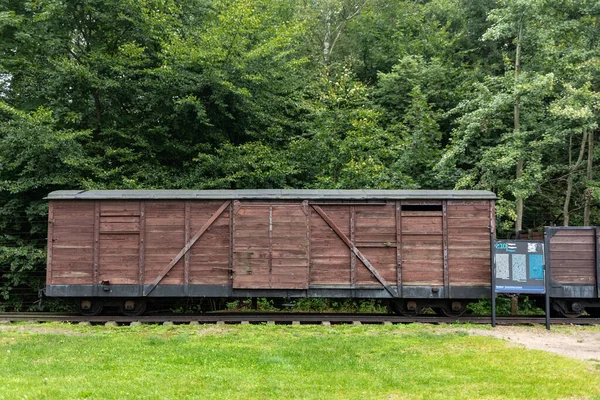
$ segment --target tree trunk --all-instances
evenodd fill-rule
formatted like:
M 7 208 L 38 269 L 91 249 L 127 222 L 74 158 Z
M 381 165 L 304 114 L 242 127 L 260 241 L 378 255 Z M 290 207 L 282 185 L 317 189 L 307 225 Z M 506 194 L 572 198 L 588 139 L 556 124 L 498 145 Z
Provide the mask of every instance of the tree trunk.
M 520 233 L 522 229 L 523 210 L 524 204 L 523 198 L 517 196 L 516 201 L 516 212 L 517 216 L 515 226 L 516 238 L 519 239 Z M 523 166 L 524 162 L 521 158 L 517 163 L 516 174 L 516 179 L 522 178 Z
M 349 21 L 358 15 L 369 0 L 355 1 L 344 1 L 342 5 L 337 5 L 333 2 L 326 0 L 325 3 L 325 31 L 322 42 L 323 59 L 326 66 L 330 63 L 331 55 L 337 42 L 340 38 L 345 27 Z
M 514 87 L 515 94 L 514 113 L 514 133 L 518 135 L 520 128 L 520 95 L 517 88 L 517 82 L 519 77 L 520 67 L 520 58 L 522 34 L 522 17 L 519 23 L 519 28 L 517 42 L 515 61 L 515 71 L 514 76 L 515 80 Z M 516 237 L 519 238 L 520 232 L 522 230 L 523 210 L 523 198 L 518 196 L 516 198 L 516 218 L 515 227 Z M 517 180 L 522 177 L 524 162 L 522 158 L 518 159 L 516 169 L 516 178 Z
M 573 183 L 572 174 L 569 174 L 568 178 L 567 179 L 567 186 L 565 198 L 565 202 L 563 206 L 563 226 L 569 226 L 569 206 Z
M 594 135 L 592 130 L 588 137 L 588 154 L 586 180 L 587 178 L 586 185 L 585 199 L 584 210 L 584 226 L 590 226 L 590 212 L 592 196 L 590 184 L 593 179 L 593 157 Z
M 325 32 L 325 35 L 323 41 L 323 59 L 326 66 L 329 62 L 330 47 L 331 35 L 331 12 L 328 8 L 327 11 Z
M 96 113 L 96 119 L 97 129 L 100 129 L 101 125 L 102 113 L 101 105 L 99 95 L 99 89 L 94 89 L 93 95 Z
M 573 175 L 580 165 L 583 159 L 583 156 L 585 152 L 586 143 L 588 139 L 588 133 L 586 128 L 583 133 L 582 141 L 577 161 L 576 161 L 575 165 L 572 165 L 572 135 L 570 136 L 569 149 L 569 170 L 567 178 L 567 187 L 565 195 L 565 201 L 563 207 L 563 226 L 569 226 L 569 215 L 570 199 L 572 194 L 573 180 Z
M 512 297 L 511 298 L 511 314 L 512 316 L 516 316 L 518 313 L 518 296 L 514 296 Z
M 584 226 L 590 226 L 591 223 L 590 218 L 590 212 L 592 196 L 592 192 L 591 183 L 593 179 L 593 165 L 594 143 L 594 132 L 590 130 L 588 138 L 588 155 L 586 177 L 586 190 L 584 194 L 585 201 L 584 206 Z M 590 49 L 594 49 L 596 36 L 598 32 L 598 28 L 600 27 L 600 16 L 597 16 L 595 21 L 594 32 L 590 42 Z

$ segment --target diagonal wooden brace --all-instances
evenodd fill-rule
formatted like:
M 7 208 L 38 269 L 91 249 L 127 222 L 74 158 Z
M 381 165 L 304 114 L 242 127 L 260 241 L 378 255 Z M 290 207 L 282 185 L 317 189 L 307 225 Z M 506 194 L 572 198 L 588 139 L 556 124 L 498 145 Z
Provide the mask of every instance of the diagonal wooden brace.
M 206 231 L 219 216 L 228 208 L 232 201 L 226 201 L 197 232 L 185 245 L 182 249 L 161 272 L 158 276 L 144 291 L 143 296 L 148 296 L 149 294 L 177 263 L 191 248 L 197 241 Z
M 389 286 L 385 280 L 373 266 L 370 262 L 360 251 L 352 242 L 337 226 L 334 222 L 320 207 L 316 205 L 312 205 L 313 208 L 348 247 L 357 257 L 373 275 L 384 287 L 393 297 L 398 297 L 397 293 Z

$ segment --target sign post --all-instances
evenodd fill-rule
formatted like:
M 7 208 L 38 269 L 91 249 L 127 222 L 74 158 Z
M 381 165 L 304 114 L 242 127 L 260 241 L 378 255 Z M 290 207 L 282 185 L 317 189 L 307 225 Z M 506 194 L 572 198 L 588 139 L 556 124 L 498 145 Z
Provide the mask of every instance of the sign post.
M 545 305 L 546 325 L 546 329 L 550 331 L 550 312 L 551 308 L 550 295 L 551 267 L 550 256 L 549 251 L 550 253 L 550 246 L 548 234 L 548 230 L 545 230 L 544 235 L 545 251 L 544 255 L 547 262 L 548 278 L 545 283 L 546 290 L 545 295 Z
M 547 293 L 545 281 L 544 246 L 544 241 L 516 240 L 499 240 L 494 242 L 493 251 L 492 286 L 492 326 L 496 325 L 496 314 L 495 309 L 497 293 L 523 294 L 543 294 Z M 546 305 L 546 313 L 548 316 L 549 311 Z

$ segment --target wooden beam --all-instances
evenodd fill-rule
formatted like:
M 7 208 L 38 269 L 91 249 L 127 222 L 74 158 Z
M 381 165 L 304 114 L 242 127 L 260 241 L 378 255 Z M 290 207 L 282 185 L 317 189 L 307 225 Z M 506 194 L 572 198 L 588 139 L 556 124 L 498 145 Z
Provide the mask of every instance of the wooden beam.
M 447 205 L 447 201 L 443 201 L 442 204 L 443 208 L 442 225 L 442 230 L 443 236 L 442 240 L 443 244 L 443 269 L 444 291 L 444 298 L 450 298 L 449 272 L 448 247 L 448 220 Z
M 594 230 L 594 267 L 596 267 L 596 297 L 600 297 L 600 248 L 598 240 L 598 235 L 599 231 L 597 226 L 593 228 Z
M 99 251 L 100 229 L 100 202 L 95 200 L 94 205 L 94 231 L 93 254 L 93 295 L 98 296 L 97 289 L 99 282 Z
M 309 203 L 307 199 L 302 202 L 302 209 L 306 216 L 306 256 L 307 264 L 306 279 L 305 284 L 307 289 L 310 285 L 310 277 L 311 255 L 311 250 L 310 246 L 311 240 L 311 221 L 310 217 L 311 213 L 309 207 Z
M 186 202 L 185 200 L 184 223 L 184 242 L 188 243 L 190 239 L 191 229 L 191 203 L 188 199 Z M 190 267 L 190 252 L 186 252 L 184 259 L 184 296 L 189 296 Z
M 241 202 L 238 200 L 234 200 L 233 205 L 233 214 L 236 215 L 237 215 L 241 208 Z
M 355 202 L 349 201 L 351 202 L 310 202 L 311 207 L 312 206 L 380 206 L 386 206 L 388 202 L 381 202 L 383 201 L 375 202 Z
M 268 262 L 269 279 L 268 283 L 270 288 L 272 288 L 273 262 L 273 206 L 269 206 L 269 225 L 268 236 L 269 242 L 268 252 L 268 257 L 267 264 Z
M 400 201 L 396 201 L 396 211 L 395 215 L 396 219 L 396 251 L 397 285 L 400 291 L 402 291 L 402 249 L 403 245 L 402 240 L 402 218 L 401 214 L 402 210 Z
M 139 222 L 140 226 L 139 241 L 139 251 L 138 280 L 140 288 L 139 295 L 143 295 L 144 278 L 146 246 L 146 228 L 145 205 L 145 201 L 141 199 L 140 204 L 140 213 Z
M 148 296 L 149 294 L 177 263 L 191 248 L 197 241 L 223 212 L 229 207 L 231 201 L 226 201 L 211 217 L 185 245 L 181 250 L 161 272 L 153 282 L 146 288 L 144 292 L 144 296 Z
M 393 297 L 397 297 L 397 293 L 389 286 L 385 280 L 373 266 L 370 262 L 351 241 L 339 228 L 334 222 L 320 207 L 316 205 L 312 205 L 313 208 L 321 217 L 356 256 Z
M 350 232 L 351 234 L 350 239 L 354 247 L 356 247 L 355 229 L 356 221 L 356 211 L 355 206 L 351 206 L 350 209 L 351 214 L 350 219 Z M 350 276 L 351 284 L 352 288 L 354 288 L 356 283 L 356 255 L 353 253 L 351 253 L 351 272 Z
M 228 273 L 230 285 L 233 285 L 234 273 L 234 256 L 235 238 L 234 240 L 235 222 L 234 203 L 231 203 L 229 207 L 229 260 L 228 258 L 229 266 L 228 264 L 229 274 Z
M 52 270 L 53 248 L 53 244 L 54 236 L 53 238 L 54 226 L 54 210 L 53 201 L 49 201 L 48 219 L 48 223 L 47 246 L 47 263 L 46 280 L 47 284 L 52 284 Z

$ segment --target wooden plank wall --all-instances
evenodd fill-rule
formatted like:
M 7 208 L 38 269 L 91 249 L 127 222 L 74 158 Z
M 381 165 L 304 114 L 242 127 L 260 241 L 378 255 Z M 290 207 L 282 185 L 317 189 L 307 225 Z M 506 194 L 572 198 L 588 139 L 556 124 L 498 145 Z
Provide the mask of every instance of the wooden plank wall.
M 551 275 L 553 280 L 559 283 L 584 284 L 592 284 L 596 283 L 594 237 L 595 233 L 593 229 L 575 229 L 571 230 L 558 230 L 550 239 Z
M 192 234 L 202 226 L 221 205 L 221 201 L 207 202 L 150 201 L 52 201 L 51 205 L 52 213 L 49 223 L 49 260 L 47 278 L 48 284 L 89 284 L 107 281 L 113 284 L 137 284 L 142 280 L 147 284 L 153 281 L 160 272 L 185 245 L 186 229 Z M 229 211 L 225 211 L 211 226 L 189 252 L 189 256 L 179 261 L 160 284 L 184 284 L 185 266 L 187 261 L 189 269 L 188 282 L 192 284 L 230 284 L 229 235 Z
M 271 214 L 270 207 L 261 207 L 253 206 L 245 207 L 236 205 L 234 220 L 234 234 L 233 238 L 234 242 L 233 257 L 234 267 L 233 288 L 270 288 L 270 261 L 269 257 L 270 251 L 270 240 L 271 234 L 269 222 Z
M 222 201 L 205 201 L 201 202 L 181 201 L 147 201 L 145 205 L 146 219 L 146 248 L 144 282 L 149 285 L 182 249 L 186 243 L 213 215 L 223 203 Z M 182 285 L 187 284 L 230 284 L 230 263 L 229 259 L 230 223 L 230 211 L 226 210 L 217 218 L 183 258 L 179 260 L 162 280 L 160 284 Z
M 311 206 L 310 211 L 310 283 L 317 285 L 345 285 L 347 286 L 352 284 L 351 267 L 352 262 L 350 249 L 344 243 Z M 320 205 L 322 209 L 333 221 L 343 234 L 349 237 L 351 236 L 350 221 L 350 206 L 342 205 Z
M 233 261 L 234 267 L 233 288 L 276 288 L 299 289 L 308 287 L 308 219 L 305 208 L 299 204 L 237 204 L 233 223 L 235 227 L 233 236 L 234 244 Z
M 230 208 L 223 212 L 194 245 L 189 252 L 189 284 L 217 284 L 224 285 L 231 284 L 230 278 L 231 272 L 230 259 Z M 192 237 L 213 215 L 222 205 L 224 201 L 206 201 L 202 202 L 190 202 L 189 231 L 188 237 Z
M 443 228 L 442 202 L 438 201 L 425 204 L 417 202 L 402 202 L 401 224 L 402 228 L 402 284 L 406 286 L 444 286 Z
M 273 205 L 272 210 L 272 240 L 270 248 L 271 252 L 271 266 L 272 270 L 271 287 L 276 288 L 302 289 L 308 287 L 308 237 L 307 233 L 308 225 L 308 217 L 301 205 Z
M 308 203 L 274 203 L 247 201 L 227 208 L 162 280 L 159 284 L 232 284 L 236 288 L 281 288 L 302 289 L 310 285 L 371 286 L 381 284 L 323 219 Z M 421 202 L 403 201 L 367 205 L 363 203 L 354 202 L 319 205 L 325 213 L 371 263 L 388 284 L 412 286 L 438 286 L 490 285 L 490 203 L 486 201 L 446 201 Z M 181 250 L 187 242 L 213 215 L 223 205 L 223 201 L 52 201 L 51 208 L 48 284 L 86 284 L 105 281 L 115 284 L 151 283 Z M 593 276 L 587 259 L 562 260 L 559 252 L 553 264 L 553 275 L 566 278 L 572 273 L 570 269 L 561 270 L 561 265 L 581 266 L 586 283 Z M 573 244 L 574 237 L 561 238 L 559 233 L 553 243 L 560 247 L 561 243 Z M 593 236 L 584 236 L 582 248 L 588 249 L 591 244 L 593 261 Z M 443 209 L 447 214 L 447 223 L 443 223 Z
M 185 201 L 146 201 L 145 208 L 146 233 L 146 251 L 144 277 L 144 284 L 150 284 L 180 251 L 185 244 Z M 184 267 L 185 259 L 181 259 L 162 280 L 159 284 L 171 284 L 182 285 L 184 281 Z
M 396 250 L 396 237 L 395 202 L 391 202 L 381 206 L 355 206 L 355 212 L 354 233 L 355 238 L 354 243 L 373 265 L 387 282 L 392 285 L 396 285 L 397 274 L 396 267 L 397 263 Z M 358 260 L 355 267 L 356 272 L 353 280 L 356 285 L 378 285 L 380 284 L 370 271 Z
M 50 255 L 47 276 L 47 284 L 88 284 L 92 282 L 93 276 L 94 246 L 94 215 L 95 205 L 93 201 L 61 201 L 59 202 L 51 202 L 52 213 L 49 220 L 50 229 L 49 246 L 48 250 Z
M 125 202 L 121 201 L 104 201 L 98 202 L 99 210 L 99 234 L 98 257 L 98 272 L 96 278 L 98 282 L 109 282 L 113 284 L 139 284 L 138 268 L 139 264 L 140 226 L 140 201 Z
M 484 286 L 490 284 L 491 269 L 490 260 L 491 245 L 490 241 L 491 225 L 490 201 L 447 201 L 448 235 L 449 281 L 451 286 Z

